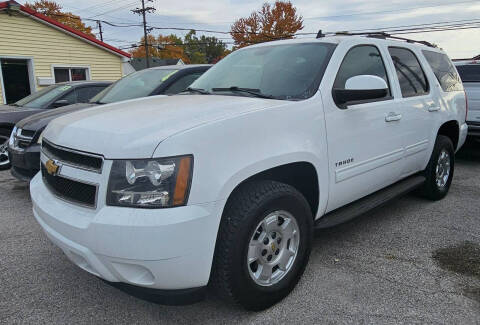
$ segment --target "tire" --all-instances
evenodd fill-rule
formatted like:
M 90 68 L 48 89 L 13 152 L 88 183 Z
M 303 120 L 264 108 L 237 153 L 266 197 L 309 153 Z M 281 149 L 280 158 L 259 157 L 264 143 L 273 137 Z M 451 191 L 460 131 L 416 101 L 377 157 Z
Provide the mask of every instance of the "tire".
M 242 186 L 234 192 L 225 209 L 217 238 L 212 278 L 212 285 L 216 292 L 223 298 L 239 304 L 248 310 L 256 311 L 266 309 L 281 300 L 292 291 L 303 273 L 309 258 L 313 237 L 313 219 L 310 207 L 304 196 L 294 188 L 282 183 L 271 181 L 255 181 Z M 272 264 L 289 259 L 289 263 L 283 271 L 278 264 L 269 283 L 258 283 L 266 280 L 260 277 L 255 280 L 254 272 L 268 270 L 268 265 L 263 266 L 259 265 L 267 260 L 270 256 Z M 246 263 L 249 252 L 258 252 L 258 262 Z M 285 227 L 286 231 L 267 232 L 276 227 Z M 296 226 L 298 239 L 294 234 L 290 238 L 288 233 L 293 234 L 292 229 Z M 271 236 L 268 238 L 269 242 L 265 247 L 265 238 L 268 232 Z M 258 249 L 249 248 L 252 243 L 256 243 Z M 292 258 L 291 251 L 296 249 L 296 255 Z M 268 223 L 261 223 L 268 215 Z M 281 241 L 283 237 L 291 239 Z M 262 254 L 268 249 L 268 253 Z
M 431 200 L 439 200 L 444 198 L 448 192 L 453 178 L 455 161 L 455 154 L 452 142 L 448 137 L 442 135 L 438 135 L 435 144 L 432 154 L 426 169 L 425 169 L 424 173 L 426 180 L 423 186 L 420 190 L 421 195 Z M 440 181 L 441 185 L 437 183 L 437 166 L 440 168 L 439 171 L 445 171 L 444 165 L 441 165 L 439 160 L 441 156 L 443 156 L 442 160 L 446 162 L 444 154 L 448 154 L 449 169 L 448 178 L 443 172 L 443 180 Z
M 0 170 L 5 170 L 10 169 L 11 165 L 8 154 L 7 150 L 8 142 L 8 138 L 4 143 L 0 145 Z

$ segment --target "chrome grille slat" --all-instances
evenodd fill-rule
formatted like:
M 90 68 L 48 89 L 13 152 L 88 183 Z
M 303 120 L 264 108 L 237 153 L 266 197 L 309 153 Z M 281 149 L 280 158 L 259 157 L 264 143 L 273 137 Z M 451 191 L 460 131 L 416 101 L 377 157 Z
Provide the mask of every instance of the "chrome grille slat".
M 90 171 L 98 173 L 102 173 L 103 161 L 103 157 L 94 154 L 86 153 L 67 148 L 62 147 L 51 143 L 44 139 L 42 142 L 42 150 L 46 156 L 52 159 L 57 160 L 61 162 L 66 165 L 81 169 Z

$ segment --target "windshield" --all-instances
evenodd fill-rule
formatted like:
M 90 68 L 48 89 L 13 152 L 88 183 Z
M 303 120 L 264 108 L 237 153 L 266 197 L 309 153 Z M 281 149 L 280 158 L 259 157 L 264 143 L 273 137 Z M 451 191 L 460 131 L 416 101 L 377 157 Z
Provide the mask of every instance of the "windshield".
M 111 103 L 129 99 L 144 97 L 148 96 L 166 80 L 172 75 L 178 71 L 173 69 L 147 69 L 132 73 L 119 80 L 108 87 L 91 99 L 90 102 L 94 103 L 103 104 Z
M 69 85 L 59 84 L 56 85 L 52 85 L 47 87 L 24 98 L 14 103 L 14 106 L 17 106 L 29 108 L 43 108 L 50 102 L 55 98 L 60 95 L 69 91 L 73 87 Z
M 211 92 L 227 91 L 234 95 L 242 96 L 251 95 L 246 92 L 224 89 L 233 87 L 244 88 L 277 99 L 297 100 L 309 98 L 316 92 L 335 45 L 327 43 L 297 43 L 295 44 L 275 45 L 247 48 L 232 53 L 215 65 L 192 84 L 191 88 L 201 89 Z

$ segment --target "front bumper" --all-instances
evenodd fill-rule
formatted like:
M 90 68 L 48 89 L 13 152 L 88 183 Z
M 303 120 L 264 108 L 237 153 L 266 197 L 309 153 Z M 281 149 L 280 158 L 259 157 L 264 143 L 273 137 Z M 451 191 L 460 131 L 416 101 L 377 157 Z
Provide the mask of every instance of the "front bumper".
M 52 194 L 44 184 L 40 172 L 32 180 L 30 186 L 34 215 L 50 240 L 64 251 L 68 258 L 79 267 L 109 282 L 121 282 L 137 286 L 158 289 L 171 290 L 203 287 L 208 284 L 223 201 L 205 204 L 163 209 L 143 209 L 103 206 L 92 209 L 82 207 L 63 201 Z
M 12 149 L 10 146 L 8 149 L 9 158 L 12 166 L 11 172 L 13 176 L 20 180 L 24 181 L 28 181 L 32 179 L 39 171 L 40 167 L 40 154 L 41 148 L 39 144 L 35 144 L 21 150 Z

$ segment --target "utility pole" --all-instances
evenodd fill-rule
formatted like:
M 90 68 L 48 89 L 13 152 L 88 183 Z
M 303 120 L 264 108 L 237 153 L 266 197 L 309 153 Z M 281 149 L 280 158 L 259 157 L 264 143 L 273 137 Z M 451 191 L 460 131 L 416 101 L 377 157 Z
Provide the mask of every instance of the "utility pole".
M 141 0 L 142 2 L 142 8 L 137 8 L 131 11 L 134 13 L 143 15 L 144 40 L 145 54 L 146 65 L 146 69 L 150 67 L 148 49 L 149 51 L 148 38 L 147 40 L 148 33 L 151 29 L 147 28 L 146 19 L 146 12 L 150 13 L 155 11 L 156 9 L 153 7 L 145 7 L 145 1 L 149 2 L 153 2 L 153 0 Z
M 100 38 L 103 43 L 103 34 L 101 22 L 100 20 L 97 20 L 97 24 L 99 29 Z

